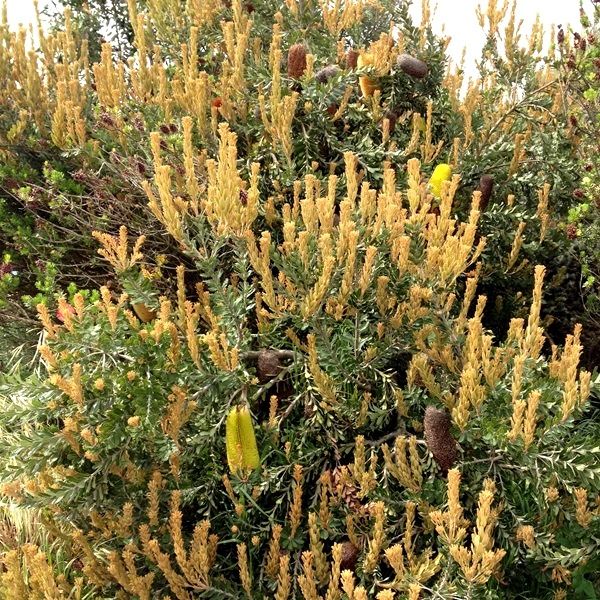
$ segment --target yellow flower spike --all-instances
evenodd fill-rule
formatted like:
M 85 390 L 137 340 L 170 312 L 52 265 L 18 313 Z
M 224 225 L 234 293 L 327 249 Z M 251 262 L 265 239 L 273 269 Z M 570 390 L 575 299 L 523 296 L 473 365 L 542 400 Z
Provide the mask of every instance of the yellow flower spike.
M 368 76 L 359 76 L 359 84 L 363 97 L 371 97 L 379 87 L 378 83 L 372 78 Z M 359 56 L 357 62 L 357 67 L 362 68 L 374 65 L 375 59 L 374 55 L 371 53 L 364 53 Z
M 429 182 L 430 188 L 433 195 L 437 198 L 441 198 L 442 183 L 445 181 L 450 181 L 452 177 L 452 168 L 447 163 L 442 163 L 436 166 Z
M 226 421 L 226 448 L 228 464 L 232 473 L 256 470 L 260 465 L 260 459 L 250 413 L 247 406 L 243 407 L 234 407 L 230 412 Z

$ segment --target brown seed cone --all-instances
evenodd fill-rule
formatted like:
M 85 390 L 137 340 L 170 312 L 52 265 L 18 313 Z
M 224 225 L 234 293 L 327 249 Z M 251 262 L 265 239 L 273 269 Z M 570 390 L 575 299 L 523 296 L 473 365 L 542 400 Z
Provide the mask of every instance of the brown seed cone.
M 478 189 L 481 193 L 481 198 L 479 210 L 482 212 L 486 210 L 492 195 L 494 183 L 494 179 L 492 175 L 485 174 L 480 178 L 479 187 Z
M 262 384 L 266 383 L 278 375 L 281 370 L 281 364 L 276 352 L 264 349 L 259 351 L 257 362 L 257 370 L 259 382 Z
M 403 72 L 412 77 L 419 79 L 424 78 L 428 73 L 428 67 L 426 63 L 408 54 L 401 54 L 397 60 L 397 65 Z
M 390 135 L 394 133 L 396 127 L 397 119 L 397 115 L 396 113 L 392 111 L 388 111 L 384 116 L 385 119 L 386 117 L 389 121 L 389 131 Z
M 288 52 L 288 60 L 287 62 L 288 76 L 297 79 L 301 77 L 305 73 L 307 65 L 307 48 L 304 44 L 298 43 L 291 46 Z
M 360 551 L 358 547 L 354 545 L 351 541 L 347 540 L 342 543 L 342 558 L 340 566 L 340 570 L 349 570 L 354 571 L 356 567 L 357 562 Z
M 336 65 L 328 65 L 318 71 L 315 75 L 315 79 L 320 83 L 325 83 L 339 72 L 339 67 Z
M 356 68 L 359 55 L 359 52 L 353 49 L 349 49 L 346 54 L 346 64 L 349 69 L 354 69 Z
M 428 406 L 425 411 L 424 424 L 424 430 L 425 440 L 428 448 L 432 453 L 436 461 L 443 471 L 446 471 L 452 467 L 457 458 L 457 448 L 455 439 L 452 436 L 450 431 L 451 425 L 451 420 L 450 416 L 446 411 L 440 410 L 432 406 Z

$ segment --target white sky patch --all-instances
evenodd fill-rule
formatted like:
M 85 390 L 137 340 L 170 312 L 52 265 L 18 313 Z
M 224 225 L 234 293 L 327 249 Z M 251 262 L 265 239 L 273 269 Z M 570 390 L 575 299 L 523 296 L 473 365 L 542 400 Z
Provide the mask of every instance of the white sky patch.
M 466 48 L 465 61 L 465 69 L 467 76 L 475 75 L 475 63 L 480 57 L 482 48 L 485 41 L 485 35 L 479 25 L 476 14 L 476 8 L 480 4 L 487 8 L 487 0 L 437 0 L 432 0 L 433 26 L 435 32 L 451 37 L 448 50 L 451 57 L 456 63 L 460 60 L 464 48 Z M 524 20 L 520 30 L 522 39 L 526 39 L 539 13 L 546 34 L 549 34 L 552 25 L 572 26 L 575 30 L 579 29 L 579 0 L 517 0 L 516 21 Z M 411 14 L 417 24 L 421 22 L 421 2 L 416 0 L 411 7 Z M 584 0 L 584 6 L 591 15 L 592 0 Z M 497 0 L 497 5 L 502 5 L 503 0 Z
M 35 12 L 33 2 L 32 0 L 7 0 L 7 4 L 8 22 L 13 29 L 18 27 L 20 24 L 27 26 L 35 21 Z M 40 8 L 43 3 L 40 1 Z

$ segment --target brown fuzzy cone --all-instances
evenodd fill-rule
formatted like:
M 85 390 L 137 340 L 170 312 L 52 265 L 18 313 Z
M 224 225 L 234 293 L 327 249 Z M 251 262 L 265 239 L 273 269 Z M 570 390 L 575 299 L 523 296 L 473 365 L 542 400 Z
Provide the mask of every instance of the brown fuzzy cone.
M 347 541 L 342 542 L 342 557 L 340 567 L 341 570 L 349 570 L 354 571 L 356 567 L 357 562 L 360 551 L 358 547 L 354 545 L 351 541 L 347 540 Z
M 450 416 L 446 411 L 440 410 L 432 406 L 428 406 L 425 411 L 424 424 L 424 430 L 425 440 L 428 448 L 432 453 L 436 461 L 443 471 L 446 471 L 452 467 L 457 458 L 457 448 L 455 439 L 452 436 L 450 431 L 451 425 L 451 420 Z
M 298 43 L 291 46 L 288 52 L 288 74 L 291 78 L 298 79 L 305 73 L 307 65 L 307 48 L 304 44 Z
M 315 75 L 315 79 L 320 83 L 325 83 L 339 72 L 340 68 L 336 65 L 329 65 L 319 70 Z
M 266 383 L 278 375 L 281 370 L 281 364 L 279 358 L 275 352 L 268 350 L 260 350 L 258 355 L 257 364 L 257 371 L 260 384 L 261 383 Z
M 397 65 L 403 72 L 412 77 L 419 79 L 424 78 L 428 73 L 428 67 L 426 63 L 407 54 L 401 54 L 397 60 Z
M 359 52 L 355 50 L 351 49 L 349 49 L 346 54 L 346 64 L 349 69 L 354 69 L 357 67 L 357 63 L 359 55 Z
M 385 114 L 384 118 L 387 118 L 389 121 L 389 131 L 390 135 L 394 133 L 396 127 L 397 119 L 397 115 L 394 111 L 389 111 Z
M 481 198 L 479 210 L 482 212 L 486 210 L 492 195 L 494 183 L 494 179 L 492 175 L 485 174 L 480 178 L 479 187 L 478 189 L 481 193 Z

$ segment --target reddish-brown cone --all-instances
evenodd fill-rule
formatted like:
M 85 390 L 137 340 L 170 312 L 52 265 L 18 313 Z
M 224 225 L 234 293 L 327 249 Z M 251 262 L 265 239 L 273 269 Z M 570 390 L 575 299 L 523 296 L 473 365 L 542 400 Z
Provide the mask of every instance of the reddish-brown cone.
M 257 371 L 259 382 L 263 384 L 268 382 L 279 374 L 281 370 L 281 364 L 277 353 L 270 350 L 263 350 L 265 349 L 259 351 L 257 362 Z
M 349 49 L 346 54 L 346 64 L 349 69 L 354 69 L 357 67 L 357 63 L 359 55 L 359 52 L 353 49 Z
M 358 547 L 351 542 L 352 541 L 347 540 L 347 541 L 342 542 L 342 557 L 340 567 L 341 571 L 346 570 L 354 571 L 356 567 L 357 562 L 360 551 Z
M 494 180 L 493 176 L 488 174 L 484 174 L 480 179 L 479 186 L 478 190 L 481 192 L 481 198 L 479 210 L 482 212 L 486 210 L 490 200 L 493 192 Z
M 415 78 L 420 79 L 424 78 L 428 73 L 428 67 L 426 63 L 408 54 L 401 54 L 397 60 L 397 64 L 398 68 L 408 75 Z
M 305 73 L 307 65 L 307 48 L 304 44 L 298 43 L 291 46 L 288 52 L 288 60 L 287 62 L 288 74 L 291 78 L 298 79 Z
M 452 467 L 457 458 L 457 447 L 455 439 L 451 436 L 451 420 L 450 416 L 446 411 L 440 410 L 432 406 L 428 406 L 425 411 L 424 424 L 424 434 L 426 443 L 428 448 L 432 453 L 434 458 L 442 470 L 446 471 Z
M 387 118 L 389 121 L 389 131 L 390 135 L 394 133 L 396 127 L 397 119 L 397 115 L 394 111 L 389 111 L 385 114 L 384 118 Z
M 333 116 L 336 114 L 339 108 L 339 107 L 337 104 L 333 103 L 328 106 L 327 111 L 328 115 Z

